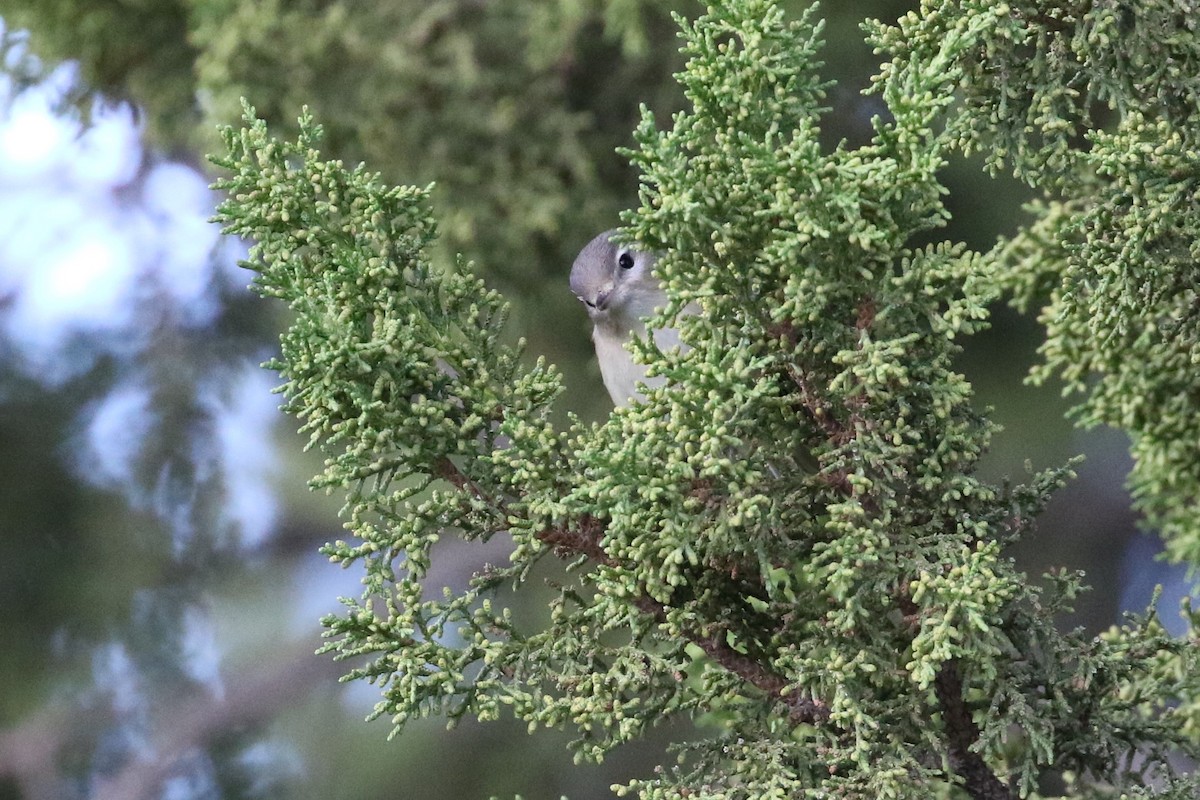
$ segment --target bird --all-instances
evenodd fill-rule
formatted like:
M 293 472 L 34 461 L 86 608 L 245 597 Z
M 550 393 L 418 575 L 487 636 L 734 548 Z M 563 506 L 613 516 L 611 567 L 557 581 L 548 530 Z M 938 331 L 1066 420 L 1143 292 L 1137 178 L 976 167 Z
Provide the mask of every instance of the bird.
M 604 384 L 615 405 L 620 407 L 645 397 L 638 387 L 655 388 L 667 382 L 663 376 L 646 377 L 646 365 L 636 363 L 626 346 L 633 334 L 646 335 L 646 319 L 667 303 L 667 296 L 653 270 L 655 255 L 615 241 L 616 230 L 608 230 L 596 236 L 585 245 L 573 262 L 570 274 L 570 289 L 586 307 L 593 326 L 592 337 Z M 678 332 L 670 327 L 651 331 L 655 343 L 662 351 L 680 343 Z

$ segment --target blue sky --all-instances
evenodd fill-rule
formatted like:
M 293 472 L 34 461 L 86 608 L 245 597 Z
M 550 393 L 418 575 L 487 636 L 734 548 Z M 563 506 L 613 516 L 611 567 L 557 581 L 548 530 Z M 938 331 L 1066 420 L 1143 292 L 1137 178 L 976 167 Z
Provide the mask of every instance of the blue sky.
M 13 355 L 8 364 L 51 389 L 87 372 L 99 358 L 108 357 L 123 365 L 113 386 L 84 411 L 80 474 L 102 487 L 129 487 L 140 444 L 156 422 L 152 380 L 137 364 L 163 325 L 186 331 L 209 328 L 221 313 L 223 293 L 245 291 L 250 275 L 235 263 L 243 251 L 239 243 L 221 239 L 218 227 L 210 222 L 215 200 L 205 177 L 187 165 L 160 159 L 145 151 L 135 116 L 127 106 L 98 107 L 89 126 L 55 111 L 54 104 L 76 79 L 68 65 L 51 72 L 41 88 L 13 95 L 11 81 L 0 86 L 0 294 L 7 302 L 0 319 L 3 348 Z M 229 509 L 246 545 L 260 544 L 275 524 L 274 496 L 269 486 L 275 457 L 258 436 L 278 421 L 278 398 L 269 393 L 276 378 L 250 362 L 230 365 L 236 375 L 215 375 L 199 382 L 197 404 L 211 416 L 215 441 L 205 443 L 211 453 L 195 455 L 224 476 Z M 133 498 L 138 505 L 154 504 L 152 498 Z

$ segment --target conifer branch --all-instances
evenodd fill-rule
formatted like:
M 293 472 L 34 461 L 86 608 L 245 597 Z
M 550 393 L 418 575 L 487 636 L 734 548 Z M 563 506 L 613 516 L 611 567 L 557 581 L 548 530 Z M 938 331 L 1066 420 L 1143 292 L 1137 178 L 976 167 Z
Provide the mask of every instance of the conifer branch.
M 1002 783 L 976 750 L 980 735 L 969 708 L 963 697 L 963 684 L 956 659 L 944 662 L 938 671 L 934 684 L 943 724 L 949 744 L 949 760 L 953 769 L 963 780 L 966 790 L 974 800 L 1014 800 L 1015 795 Z
M 1198 441 L 1171 374 L 1165 379 L 1107 345 L 1123 330 L 1160 363 L 1189 363 L 1193 294 L 1178 277 L 1198 227 L 1162 211 L 1192 193 L 1194 141 L 1177 127 L 1200 84 L 1181 70 L 1136 74 L 1140 64 L 1109 47 L 1122 26 L 1189 63 L 1200 63 L 1200 46 L 1156 3 L 1155 26 L 1093 11 L 1068 55 L 1024 38 L 1028 6 L 965 5 L 875 28 L 872 44 L 893 56 L 876 84 L 893 114 L 860 149 L 822 147 L 818 132 L 826 86 L 817 75 L 820 27 L 811 12 L 790 23 L 770 0 L 729 0 L 683 25 L 687 64 L 679 76 L 690 105 L 662 130 L 647 110 L 629 155 L 642 175 L 641 203 L 624 232 L 660 256 L 654 268 L 671 301 L 650 327 L 674 327 L 687 349 L 634 347 L 668 382 L 598 426 L 555 429 L 550 409 L 562 382 L 542 361 L 529 369 L 501 333 L 507 306 L 472 275 L 431 270 L 426 251 L 436 234 L 423 189 L 384 189 L 373 176 L 317 160 L 310 119 L 298 145 L 279 148 L 260 126 L 230 140 L 227 228 L 257 240 L 258 290 L 292 302 L 298 322 L 282 342 L 289 408 L 330 456 L 321 485 L 350 487 L 349 526 L 360 541 L 327 546 L 335 561 L 366 563 L 366 595 L 328 623 L 339 656 L 376 656 L 351 674 L 383 685 L 378 715 L 494 718 L 510 711 L 533 725 L 577 725 L 581 757 L 596 758 L 672 713 L 728 712 L 728 736 L 692 746 L 694 769 L 630 784 L 646 797 L 683 798 L 697 786 L 714 799 L 816 793 L 923 800 L 961 785 L 973 800 L 1004 800 L 1034 792 L 1048 767 L 1126 788 L 1169 766 L 1173 752 L 1200 754 L 1192 729 L 1200 683 L 1196 660 L 1149 618 L 1095 640 L 1057 631 L 1053 619 L 1080 590 L 1077 578 L 1051 579 L 1052 592 L 1038 590 L 1002 552 L 1068 476 L 1069 466 L 1043 470 L 1022 486 L 994 486 L 975 473 L 996 429 L 972 405 L 970 384 L 953 368 L 961 339 L 985 326 L 1005 262 L 1023 291 L 1056 291 L 1055 269 L 1075 276 L 1054 297 L 1052 359 L 1079 383 L 1090 369 L 1116 371 L 1171 414 L 1130 420 L 1155 429 L 1138 447 Z M 990 147 L 992 165 L 1010 158 L 1021 176 L 1080 193 L 1074 202 L 1050 205 L 1034 235 L 988 255 L 950 241 L 913 248 L 948 218 L 938 174 L 952 144 Z M 561 586 L 547 631 L 529 633 L 485 591 L 509 577 L 518 588 L 546 552 L 596 567 Z M 512 536 L 511 568 L 489 571 L 461 592 L 428 593 L 433 543 L 451 534 L 472 543 L 504 527 Z M 1077 106 L 1082 81 L 1121 110 L 1146 106 L 1128 87 L 1151 86 L 1163 112 L 1152 125 L 1132 113 L 1083 156 L 1066 134 L 1089 119 Z M 1144 413 L 1117 380 L 1097 395 L 1096 416 Z M 1161 493 L 1164 515 L 1184 526 L 1186 503 L 1148 472 L 1145 491 Z M 1123 288 L 1152 286 L 1160 308 L 1150 329 Z M 1105 299 L 1124 316 L 1098 346 L 1084 311 L 1102 317 Z M 1181 475 L 1200 475 L 1190 448 L 1166 450 Z M 700 681 L 678 679 L 700 650 L 714 666 Z M 821 463 L 817 473 L 782 468 L 810 451 Z M 1029 135 L 1029 119 L 1064 121 Z M 1110 177 L 1113 198 L 1087 196 Z M 1093 279 L 1110 262 L 1129 273 Z M 1046 703 L 1046 687 L 1070 687 Z M 784 704 L 791 727 L 770 712 Z
M 813 724 L 825 721 L 829 714 L 828 706 L 820 700 L 803 696 L 798 692 L 785 693 L 788 682 L 785 678 L 753 658 L 734 650 L 719 633 L 706 636 L 694 632 L 688 636 L 689 641 L 701 648 L 713 661 L 769 696 L 782 698 L 789 710 L 789 716 L 794 724 L 806 723 Z M 544 530 L 538 536 L 542 541 L 563 552 L 563 556 L 584 555 L 596 563 L 611 567 L 618 566 L 617 562 L 604 552 L 602 542 L 604 527 L 601 521 L 589 515 L 584 518 L 577 529 L 556 528 Z M 660 623 L 666 619 L 666 607 L 643 593 L 633 599 L 634 606 Z

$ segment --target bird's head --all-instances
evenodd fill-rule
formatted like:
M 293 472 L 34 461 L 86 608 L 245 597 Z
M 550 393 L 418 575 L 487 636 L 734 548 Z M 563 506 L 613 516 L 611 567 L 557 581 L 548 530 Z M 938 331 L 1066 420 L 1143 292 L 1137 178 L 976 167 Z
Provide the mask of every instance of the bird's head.
M 655 256 L 612 241 L 614 231 L 610 230 L 600 234 L 588 243 L 574 260 L 570 275 L 570 286 L 573 293 L 586 305 L 590 317 L 596 325 L 629 330 L 659 307 L 665 304 L 665 296 L 652 272 Z

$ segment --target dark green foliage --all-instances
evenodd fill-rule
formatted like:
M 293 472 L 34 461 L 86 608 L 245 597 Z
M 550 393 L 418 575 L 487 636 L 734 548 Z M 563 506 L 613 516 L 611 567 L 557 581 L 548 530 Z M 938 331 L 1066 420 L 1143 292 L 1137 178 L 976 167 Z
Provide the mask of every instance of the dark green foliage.
M 1183 127 L 1190 123 L 1200 100 L 1200 50 L 1195 33 L 1195 5 L 1164 0 L 1137 2 L 1009 2 L 922 0 L 919 10 L 904 15 L 895 26 L 869 25 L 875 47 L 895 57 L 880 73 L 879 80 L 886 84 L 914 69 L 939 66 L 943 80 L 928 87 L 936 93 L 959 92 L 959 104 L 948 125 L 949 141 L 967 151 L 982 151 L 993 170 L 1007 166 L 1030 181 L 1057 187 L 1072 185 L 1083 153 L 1077 141 L 1111 110 L 1121 117 L 1150 112 Z M 958 40 L 962 45 L 952 53 L 943 49 L 947 40 Z
M 668 76 L 677 56 L 672 48 L 648 48 L 646 39 L 670 28 L 669 10 L 681 3 L 643 0 L 577 0 L 549 3 L 480 2 L 476 0 L 325 1 L 153 0 L 96 3 L 91 0 L 12 0 L 0 11 L 8 22 L 36 29 L 38 50 L 47 57 L 79 59 L 86 83 L 112 97 L 134 97 L 146 110 L 151 137 L 167 148 L 213 149 L 213 126 L 237 121 L 242 97 L 253 98 L 261 116 L 274 126 L 289 130 L 297 109 L 306 104 L 326 127 L 326 147 L 351 164 L 363 160 L 391 178 L 419 184 L 436 181 L 441 238 L 435 260 L 451 264 L 456 251 L 484 264 L 488 272 L 528 291 L 541 283 L 540 265 L 569 262 L 574 245 L 594 235 L 592 220 L 614 218 L 633 196 L 634 175 L 594 158 L 628 141 L 639 100 L 677 104 Z M 625 87 L 669 86 L 661 97 L 638 96 Z
M 197 51 L 187 40 L 187 4 L 173 0 L 104 0 L 81 3 L 74 0 L 10 0 L 1 10 L 6 24 L 18 27 L 29 26 L 45 33 L 37 38 L 36 48 L 42 56 L 56 61 L 74 59 L 80 63 L 84 85 L 113 99 L 132 97 L 151 108 L 172 110 L 171 130 L 159 133 L 182 139 L 182 130 L 193 128 L 201 119 L 195 104 L 195 85 L 190 76 Z M 164 123 L 164 118 L 157 118 L 155 128 Z
M 380 684 L 379 715 L 493 718 L 507 710 L 532 726 L 574 726 L 580 758 L 596 759 L 671 714 L 706 715 L 717 735 L 684 747 L 678 768 L 619 789 L 646 798 L 1004 798 L 1035 793 L 1044 772 L 1062 773 L 1074 797 L 1101 797 L 1162 778 L 1175 751 L 1198 753 L 1196 639 L 1171 639 L 1152 615 L 1097 638 L 1057 631 L 1052 621 L 1082 589 L 1079 576 L 1055 573 L 1038 589 L 1001 551 L 1026 531 L 1070 468 L 1033 473 L 1025 486 L 991 486 L 973 473 L 995 430 L 971 404 L 971 386 L 951 366 L 959 337 L 980 329 L 1003 286 L 1049 286 L 1037 249 L 1084 262 L 1113 258 L 1057 205 L 1029 235 L 984 255 L 950 242 L 914 247 L 947 219 L 937 172 L 971 126 L 941 125 L 954 100 L 946 86 L 985 88 L 971 65 L 982 37 L 1006 17 L 995 7 L 945 10 L 945 28 L 886 69 L 880 88 L 892 115 L 864 148 L 823 150 L 816 141 L 825 88 L 818 73 L 819 27 L 812 12 L 792 22 L 766 0 L 730 0 L 684 26 L 686 67 L 679 77 L 690 107 L 664 129 L 645 111 L 631 159 L 642 174 L 641 207 L 628 215 L 626 235 L 663 254 L 658 267 L 672 301 L 658 321 L 677 325 L 690 349 L 659 353 L 648 340 L 634 350 L 671 382 L 599 425 L 555 429 L 548 416 L 561 382 L 542 362 L 526 368 L 500 336 L 506 306 L 465 271 L 431 267 L 434 226 L 426 189 L 388 189 L 376 175 L 320 159 L 317 127 L 305 116 L 297 144 L 280 143 L 250 113 L 244 131 L 227 130 L 222 223 L 257 243 L 249 261 L 259 292 L 286 300 L 297 313 L 278 361 L 288 405 L 329 459 L 316 484 L 348 492 L 347 525 L 355 539 L 327 547 L 334 561 L 363 565 L 365 594 L 328 623 L 334 653 L 370 658 L 350 674 Z M 445 589 L 426 580 L 440 538 L 512 537 L 510 564 L 477 574 L 466 589 Z M 553 553 L 573 565 L 543 628 L 520 626 L 493 590 L 525 582 L 534 564 Z M 1160 184 L 1136 186 L 1155 204 L 1172 195 L 1182 155 Z M 1102 229 L 1130 203 L 1113 192 L 1108 212 L 1084 205 Z M 1145 234 L 1180 260 L 1181 239 L 1153 227 Z M 1098 179 L 1127 147 L 1093 151 Z M 1084 161 L 1046 156 L 1038 171 Z M 895 31 L 876 34 L 891 49 L 903 41 Z M 1159 381 L 1180 379 L 1158 362 Z
M 875 45 L 895 56 L 880 76 L 888 87 L 932 63 L 947 37 L 962 37 L 964 47 L 948 60 L 943 82 L 931 86 L 935 94 L 957 91 L 961 100 L 946 122 L 949 140 L 965 151 L 982 151 L 992 169 L 1009 168 L 1044 191 L 1046 200 L 1031 208 L 1039 220 L 997 250 L 1021 305 L 1046 302 L 1041 318 L 1046 327 L 1045 366 L 1034 378 L 1061 377 L 1069 390 L 1087 394 L 1077 411 L 1082 424 L 1108 424 L 1129 431 L 1136 463 L 1129 485 L 1148 523 L 1161 531 L 1174 560 L 1200 563 L 1200 414 L 1196 413 L 1200 389 L 1200 316 L 1196 300 L 1200 206 L 1196 201 L 1200 162 L 1196 108 L 1200 107 L 1200 43 L 1196 4 L 1151 0 L 1136 3 L 923 3 L 921 13 L 908 14 L 894 27 L 874 26 Z M 1095 120 L 1115 120 L 1107 131 L 1095 129 Z

